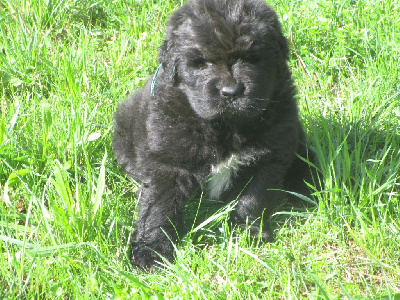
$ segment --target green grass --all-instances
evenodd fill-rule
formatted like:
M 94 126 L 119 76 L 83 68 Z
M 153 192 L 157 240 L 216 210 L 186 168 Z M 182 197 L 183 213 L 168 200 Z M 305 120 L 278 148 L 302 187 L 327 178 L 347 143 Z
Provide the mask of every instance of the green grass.
M 231 205 L 216 211 L 215 205 L 205 200 L 189 202 L 187 221 L 190 231 L 177 247 L 177 261 L 160 273 L 144 274 L 131 269 L 127 255 L 129 240 L 134 224 L 136 205 L 134 194 L 137 185 L 118 168 L 112 156 L 111 141 L 113 112 L 129 91 L 141 85 L 157 66 L 156 56 L 167 16 L 181 1 L 121 0 L 0 0 L 0 298 L 19 299 L 167 298 L 186 299 L 400 299 L 400 4 L 398 0 L 374 1 L 337 0 L 273 1 L 272 5 L 278 10 L 291 47 L 291 65 L 298 90 L 301 115 L 312 146 L 316 149 L 326 189 L 314 196 L 319 199 L 318 209 L 283 208 L 272 217 L 277 241 L 269 244 L 252 244 L 245 232 L 232 232 L 226 221 Z

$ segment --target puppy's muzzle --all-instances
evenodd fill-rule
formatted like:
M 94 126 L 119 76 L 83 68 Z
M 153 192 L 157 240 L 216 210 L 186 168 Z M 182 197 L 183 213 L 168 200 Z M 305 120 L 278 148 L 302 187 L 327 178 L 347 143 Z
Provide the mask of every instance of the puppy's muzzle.
M 243 95 L 245 88 L 243 83 L 236 83 L 232 84 L 224 85 L 220 90 L 221 95 L 225 98 L 231 98 L 231 99 L 239 97 Z

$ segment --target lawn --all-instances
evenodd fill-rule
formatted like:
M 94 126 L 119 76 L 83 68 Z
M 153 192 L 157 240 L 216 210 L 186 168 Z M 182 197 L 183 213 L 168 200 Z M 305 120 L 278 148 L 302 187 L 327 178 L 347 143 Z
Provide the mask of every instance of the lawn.
M 291 49 L 290 64 L 297 87 L 301 116 L 310 143 L 317 153 L 320 169 L 324 178 L 324 190 L 315 192 L 308 208 L 283 206 L 270 218 L 276 238 L 273 243 L 252 242 L 246 232 L 230 228 L 228 216 L 235 203 L 223 206 L 206 199 L 188 200 L 186 221 L 189 231 L 177 246 L 177 260 L 160 272 L 145 274 L 131 268 L 127 254 L 137 209 L 135 194 L 138 185 L 117 166 L 111 149 L 112 119 L 117 105 L 132 90 L 141 86 L 157 67 L 157 50 L 161 43 L 167 15 L 182 3 L 176 0 L 0 0 L 0 298 L 13 299 L 351 299 L 400 299 L 400 4 L 399 0 L 371 1 L 336 0 L 270 1 L 271 5 L 278 11 Z

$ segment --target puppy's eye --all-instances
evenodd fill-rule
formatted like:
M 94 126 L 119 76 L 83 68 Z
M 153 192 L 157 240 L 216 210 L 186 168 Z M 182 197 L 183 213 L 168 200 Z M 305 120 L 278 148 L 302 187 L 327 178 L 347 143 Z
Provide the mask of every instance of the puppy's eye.
M 207 66 L 211 65 L 211 63 L 207 61 L 203 58 L 196 58 L 198 59 L 189 60 L 188 65 L 189 66 L 193 68 L 197 68 L 198 69 L 207 67 Z
M 258 56 L 248 56 L 247 58 L 246 56 L 244 60 L 249 63 L 254 64 L 260 63 L 263 59 L 262 57 Z

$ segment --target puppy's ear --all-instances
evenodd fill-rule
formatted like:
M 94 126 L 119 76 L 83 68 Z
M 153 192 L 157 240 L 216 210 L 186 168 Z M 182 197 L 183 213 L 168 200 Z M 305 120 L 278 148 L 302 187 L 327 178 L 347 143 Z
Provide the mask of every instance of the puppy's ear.
M 177 81 L 177 65 L 178 63 L 173 44 L 169 39 L 165 39 L 159 51 L 158 59 L 162 64 L 166 80 L 172 84 L 173 85 L 175 85 Z
M 273 34 L 274 38 L 273 38 L 276 44 L 277 49 L 283 61 L 287 61 L 289 58 L 289 51 L 288 42 L 285 36 L 283 35 L 282 28 L 277 15 L 275 12 L 275 16 L 271 25 L 273 29 Z
M 283 60 L 286 61 L 289 59 L 289 52 L 288 43 L 286 38 L 282 33 L 278 36 L 277 40 L 280 50 L 280 55 L 281 55 Z
M 165 76 L 166 80 L 170 82 L 171 84 L 176 86 L 179 82 L 178 70 L 179 60 L 179 47 L 180 41 L 184 40 L 184 35 L 186 30 L 184 28 L 186 23 L 190 21 L 188 9 L 190 13 L 190 9 L 184 5 L 180 8 L 173 14 L 171 16 L 167 24 L 166 31 L 166 37 L 161 47 L 160 48 L 158 58 L 160 63 L 162 63 Z

